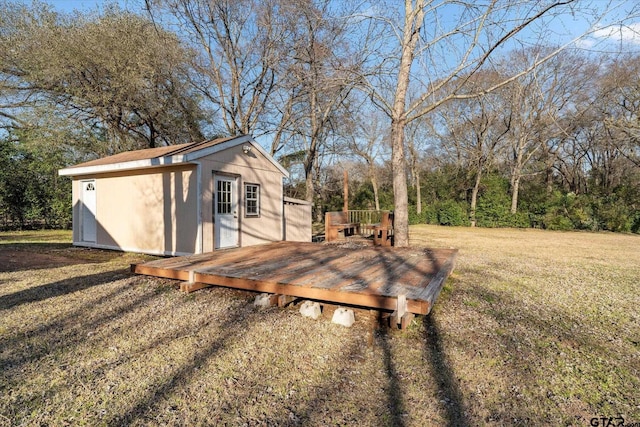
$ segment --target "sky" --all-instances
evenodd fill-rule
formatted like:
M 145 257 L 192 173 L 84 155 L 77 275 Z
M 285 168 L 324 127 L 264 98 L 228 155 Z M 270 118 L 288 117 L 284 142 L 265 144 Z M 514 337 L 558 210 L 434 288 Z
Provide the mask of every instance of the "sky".
M 577 46 L 584 49 L 597 48 L 604 42 L 630 47 L 636 46 L 640 49 L 640 9 L 636 18 L 630 20 L 625 27 L 606 27 L 607 21 L 601 23 L 606 28 L 598 28 L 589 35 L 578 41 Z M 135 11 L 142 11 L 144 7 L 144 0 L 44 0 L 60 12 L 71 12 L 75 10 L 83 12 L 90 11 L 115 3 L 124 9 Z M 617 0 L 613 1 L 603 0 L 597 0 L 591 1 L 579 0 L 592 6 L 594 10 L 608 8 L 612 10 L 611 16 L 616 19 L 634 9 L 638 9 L 638 0 Z M 564 33 L 564 37 L 560 37 L 566 40 L 568 34 L 578 35 L 586 31 L 587 27 L 586 23 L 568 14 L 557 19 L 554 25 L 559 33 Z M 553 37 L 556 31 L 550 30 L 546 36 Z
M 90 0 L 43 0 L 48 4 L 52 5 L 57 10 L 64 12 L 71 12 L 75 10 L 82 11 L 91 11 L 103 6 L 115 3 L 119 5 L 124 9 L 136 11 L 141 10 L 145 0 L 117 0 L 112 1 Z

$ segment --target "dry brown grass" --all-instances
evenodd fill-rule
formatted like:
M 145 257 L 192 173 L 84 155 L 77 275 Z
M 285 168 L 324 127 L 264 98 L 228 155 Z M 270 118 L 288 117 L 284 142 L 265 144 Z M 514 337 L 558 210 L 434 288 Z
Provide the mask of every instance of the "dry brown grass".
M 622 415 L 628 423 L 640 421 L 639 379 L 640 301 L 640 236 L 453 228 L 423 226 L 412 228 L 412 244 L 460 248 L 457 267 L 430 316 L 418 320 L 405 332 L 377 331 L 373 346 L 367 345 L 373 314 L 359 310 L 356 325 L 350 329 L 331 324 L 327 317 L 314 321 L 300 317 L 296 308 L 254 309 L 251 294 L 219 288 L 202 290 L 190 295 L 179 293 L 174 282 L 127 274 L 127 266 L 140 256 L 68 247 L 69 234 L 0 235 L 0 255 L 17 254 L 41 262 L 31 269 L 24 263 L 10 271 L 0 272 L 0 425 L 416 425 L 588 425 L 590 417 Z M 42 257 L 50 256 L 48 268 L 41 267 Z

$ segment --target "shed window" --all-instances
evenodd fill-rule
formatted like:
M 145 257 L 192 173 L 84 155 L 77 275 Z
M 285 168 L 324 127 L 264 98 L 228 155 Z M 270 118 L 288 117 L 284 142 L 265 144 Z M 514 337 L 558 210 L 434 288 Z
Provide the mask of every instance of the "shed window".
M 232 210 L 232 193 L 231 182 L 221 180 L 217 182 L 217 214 L 230 214 Z
M 257 184 L 245 184 L 245 216 L 259 216 L 260 212 L 260 186 Z

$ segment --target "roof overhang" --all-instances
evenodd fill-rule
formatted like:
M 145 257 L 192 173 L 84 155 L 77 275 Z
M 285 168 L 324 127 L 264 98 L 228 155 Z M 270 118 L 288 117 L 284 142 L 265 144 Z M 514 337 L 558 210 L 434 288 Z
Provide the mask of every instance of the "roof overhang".
M 259 152 L 277 168 L 284 176 L 288 178 L 289 174 L 287 170 L 269 154 L 251 137 L 247 135 L 243 135 L 218 144 L 185 154 L 152 158 L 148 159 L 122 162 L 108 164 L 79 167 L 71 167 L 59 170 L 58 172 L 60 176 L 77 176 L 126 171 L 131 170 L 189 164 L 196 164 L 198 159 L 217 153 L 242 144 L 249 144 Z
M 314 203 L 309 201 L 293 198 L 285 196 L 282 200 L 286 203 L 300 205 L 307 205 L 312 206 L 313 204 Z
M 60 176 L 74 176 L 96 174 L 140 169 L 174 165 L 185 164 L 185 155 L 179 155 L 177 156 L 171 156 L 148 159 L 100 165 L 81 167 L 72 167 L 59 170 L 58 172 Z

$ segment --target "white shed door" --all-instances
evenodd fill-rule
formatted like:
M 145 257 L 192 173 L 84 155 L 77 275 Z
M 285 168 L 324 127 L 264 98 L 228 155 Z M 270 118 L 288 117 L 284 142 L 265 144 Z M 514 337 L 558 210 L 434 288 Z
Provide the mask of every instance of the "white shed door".
M 80 240 L 83 242 L 87 242 L 96 243 L 96 184 L 94 180 L 81 181 L 82 189 L 81 197 L 80 218 L 81 225 L 80 234 Z
M 216 175 L 214 181 L 215 194 L 214 201 L 214 220 L 215 224 L 214 231 L 215 249 L 234 247 L 238 247 L 239 235 L 238 209 L 237 180 L 232 177 Z

